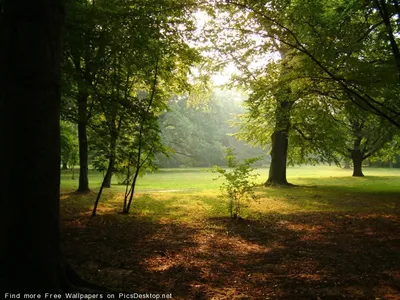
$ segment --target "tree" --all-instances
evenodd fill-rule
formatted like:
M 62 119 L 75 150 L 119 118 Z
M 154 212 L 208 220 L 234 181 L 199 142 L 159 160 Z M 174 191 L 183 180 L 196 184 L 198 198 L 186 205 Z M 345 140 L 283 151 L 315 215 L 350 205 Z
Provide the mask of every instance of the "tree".
M 64 4 L 62 0 L 43 0 L 34 2 L 25 0 L 1 1 L 0 6 L 0 89 L 1 93 L 0 128 L 0 160 L 2 167 L 0 171 L 0 179 L 3 184 L 0 193 L 0 198 L 4 213 L 1 250 L 3 256 L 1 282 L 3 290 L 13 293 L 53 293 L 77 291 L 100 291 L 99 286 L 85 282 L 66 262 L 61 251 L 59 222 L 60 156 L 60 122 L 62 31 L 64 16 Z M 24 180 L 24 188 L 21 190 L 21 175 Z
M 375 163 L 386 166 L 390 168 L 392 168 L 396 166 L 394 165 L 400 162 L 400 137 L 396 134 L 393 139 L 389 142 L 385 144 L 385 146 L 376 153 L 370 158 L 370 162 Z
M 62 169 L 66 170 L 70 167 L 74 167 L 74 166 L 78 160 L 78 152 L 79 152 L 77 136 L 77 131 L 75 127 L 72 123 L 65 121 L 61 121 L 60 126 L 61 124 L 61 153 Z
M 169 162 L 163 162 L 176 167 L 183 166 L 199 167 L 202 166 L 210 166 L 214 164 L 221 164 L 223 161 L 223 154 L 222 141 L 223 135 L 221 132 L 225 120 L 221 120 L 220 108 L 216 103 L 215 99 L 204 100 L 204 104 L 191 105 L 188 96 L 174 97 L 168 103 L 169 110 L 160 116 L 160 122 L 163 141 L 172 151 L 171 157 Z
M 73 120 L 78 124 L 79 158 L 80 170 L 78 191 L 85 193 L 90 191 L 89 187 L 88 168 L 88 146 L 87 128 L 90 120 L 93 107 L 95 103 L 91 87 L 96 85 L 96 78 L 99 71 L 104 65 L 104 61 L 109 59 L 105 52 L 105 41 L 106 43 L 105 31 L 101 30 L 104 21 L 105 13 L 99 5 L 97 1 L 90 2 L 85 0 L 75 1 L 68 0 L 66 3 L 66 25 L 67 29 L 65 32 L 64 55 L 65 57 L 63 66 L 64 76 L 68 78 L 70 83 L 70 89 L 66 91 L 66 97 L 73 101 L 67 101 L 74 103 L 76 115 L 72 116 Z
M 361 111 L 348 102 L 343 105 L 342 113 L 345 114 L 340 117 L 339 113 L 335 115 L 336 120 L 338 121 L 343 128 L 343 134 L 341 134 L 342 144 L 336 145 L 336 151 L 346 158 L 352 160 L 353 166 L 353 176 L 364 176 L 362 169 L 363 161 L 372 156 L 383 148 L 388 143 L 392 140 L 396 129 L 391 124 L 377 116 Z
M 192 62 L 198 59 L 197 53 L 187 45 L 187 36 L 194 30 L 193 19 L 190 13 L 195 7 L 195 1 L 160 1 L 149 0 L 136 2 L 100 0 L 96 1 L 68 1 L 69 12 L 67 16 L 66 55 L 65 70 L 72 83 L 70 91 L 75 103 L 75 117 L 79 130 L 81 173 L 79 191 L 88 191 L 87 176 L 88 150 L 87 128 L 96 123 L 98 134 L 90 136 L 96 138 L 96 144 L 102 146 L 101 153 L 110 166 L 110 172 L 107 172 L 105 187 L 109 187 L 115 169 L 117 144 L 126 110 L 140 110 L 133 101 L 127 99 L 137 92 L 144 89 L 149 76 L 149 66 L 160 45 L 167 54 L 161 53 L 163 61 L 175 62 L 164 66 L 170 69 L 163 68 L 163 79 L 175 77 L 175 82 L 170 86 L 171 90 L 186 84 L 186 76 Z
M 108 161 L 107 171 L 96 200 L 93 212 L 93 217 L 96 213 L 96 208 L 104 187 L 110 186 L 112 174 L 116 171 L 127 171 L 127 176 L 124 182 L 133 181 L 125 196 L 123 212 L 128 214 L 133 197 L 137 178 L 144 168 L 151 167 L 155 153 L 164 150 L 160 142 L 157 118 L 161 111 L 166 109 L 166 102 L 171 95 L 187 92 L 190 87 L 188 80 L 190 69 L 200 58 L 198 52 L 189 45 L 185 36 L 193 31 L 192 18 L 186 9 L 182 10 L 187 3 L 183 1 L 183 6 L 176 6 L 176 2 L 163 2 L 155 11 L 153 6 L 148 5 L 153 1 L 127 7 L 124 3 L 113 11 L 114 20 L 123 21 L 123 27 L 118 23 L 103 24 L 101 29 L 111 35 L 109 40 L 104 47 L 110 58 L 103 69 L 98 73 L 96 86 L 92 86 L 94 97 L 101 108 L 98 114 L 103 134 L 99 138 L 101 144 L 105 146 L 102 150 Z M 185 26 L 184 32 L 179 26 Z M 117 164 L 123 168 L 117 170 Z M 125 46 L 127 50 L 121 51 Z
M 234 134 L 238 131 L 238 127 L 234 124 L 236 117 L 244 112 L 243 101 L 245 99 L 243 95 L 236 91 L 230 91 L 213 89 L 210 96 L 201 100 L 199 103 L 194 104 L 189 97 L 185 96 L 171 98 L 168 102 L 168 110 L 161 115 L 159 119 L 161 130 L 162 139 L 166 146 L 171 149 L 171 153 L 166 157 L 157 154 L 157 164 L 161 167 L 208 167 L 212 165 L 222 165 L 225 163 L 224 154 L 226 148 L 235 148 L 239 160 L 264 155 L 264 150 L 257 147 L 252 147 L 234 137 Z
M 265 123 L 262 119 L 270 118 L 273 128 L 269 135 L 270 141 L 263 139 L 266 143 L 258 145 L 266 148 L 268 142 L 271 146 L 271 160 L 269 176 L 264 185 L 280 185 L 285 186 L 290 185 L 287 181 L 286 172 L 289 144 L 289 132 L 291 128 L 291 116 L 293 107 L 299 96 L 292 90 L 291 83 L 293 75 L 291 61 L 295 53 L 288 45 L 267 39 L 257 32 L 260 28 L 262 33 L 265 29 L 254 20 L 255 16 L 246 10 L 237 9 L 233 6 L 224 4 L 219 7 L 223 10 L 221 22 L 216 21 L 208 31 L 207 37 L 218 51 L 224 55 L 222 61 L 233 61 L 241 72 L 234 78 L 235 84 L 251 92 L 246 104 L 250 111 L 248 117 L 257 119 L 257 122 Z M 286 32 L 279 28 L 274 28 L 275 35 L 286 36 Z M 266 106 L 270 107 L 270 116 L 262 113 Z M 244 140 L 255 141 L 254 137 L 246 136 Z M 255 138 L 260 142 L 260 136 L 266 133 L 261 133 Z M 269 52 L 274 52 L 276 59 L 272 58 Z M 285 4 L 278 8 L 285 10 Z M 221 26 L 226 30 L 221 32 Z M 229 17 L 225 16 L 227 11 Z M 278 2 L 277 6 L 282 5 Z
M 305 102 L 320 103 L 320 95 L 330 94 L 329 105 L 335 105 L 336 98 L 332 96 L 331 90 L 339 91 L 346 96 L 346 100 L 356 105 L 362 110 L 366 110 L 384 118 L 399 128 L 398 114 L 399 106 L 397 94 L 399 83 L 397 76 L 393 76 L 396 66 L 394 59 L 398 53 L 397 42 L 395 37 L 396 17 L 400 11 L 393 2 L 376 1 L 372 4 L 361 1 L 272 1 L 238 1 L 217 1 L 215 16 L 212 27 L 207 30 L 209 39 L 214 47 L 224 55 L 223 60 L 233 60 L 240 71 L 234 78 L 235 82 L 252 91 L 248 102 L 253 111 L 248 114 L 248 119 L 255 118 L 248 127 L 252 127 L 253 132 L 258 131 L 257 139 L 266 141 L 260 125 L 257 131 L 257 123 L 265 124 L 262 119 L 265 108 L 261 108 L 263 102 L 273 99 L 276 104 L 273 111 L 275 123 L 272 135 L 272 160 L 270 178 L 267 182 L 286 184 L 286 156 L 288 140 L 294 134 L 306 141 L 317 142 L 315 134 L 321 138 L 318 147 L 309 146 L 325 159 L 336 160 L 332 151 L 333 147 L 328 148 L 321 144 L 324 138 L 320 133 L 328 129 L 324 122 L 316 125 L 324 128 L 318 133 L 314 130 L 306 132 L 307 124 L 300 125 L 294 118 L 294 111 Z M 277 59 L 285 63 L 286 53 L 290 53 L 291 57 L 282 70 L 272 75 L 267 73 Z M 293 87 L 298 84 L 315 96 L 311 97 L 304 94 L 296 95 Z M 306 119 L 318 119 L 314 114 Z M 254 138 L 254 134 L 250 133 L 247 140 Z M 329 106 L 324 115 L 329 116 Z M 337 126 L 329 124 L 332 130 Z M 295 61 L 299 66 L 293 68 Z
M 235 15 L 242 16 L 242 20 L 238 20 L 235 29 L 243 34 L 256 35 L 263 38 L 262 43 L 253 48 L 264 52 L 273 40 L 280 45 L 285 45 L 303 56 L 317 70 L 321 71 L 326 81 L 330 81 L 351 95 L 348 100 L 365 109 L 386 119 L 400 129 L 398 114 L 400 110 L 398 101 L 394 99 L 386 99 L 382 101 L 382 97 L 370 90 L 371 85 L 365 86 L 353 80 L 355 71 L 352 67 L 354 63 L 365 66 L 374 75 L 374 69 L 383 67 L 394 72 L 388 72 L 385 79 L 387 86 L 394 86 L 397 90 L 400 83 L 398 79 L 394 81 L 390 74 L 396 74 L 398 57 L 400 57 L 395 37 L 396 33 L 396 26 L 399 10 L 396 2 L 376 1 L 367 2 L 363 1 L 308 1 L 290 1 L 282 0 L 263 3 L 256 1 L 230 1 L 221 3 L 219 7 L 225 7 Z M 371 52 L 377 53 L 378 59 L 371 60 L 369 56 Z
M 228 206 L 231 218 L 235 219 L 240 217 L 244 203 L 243 203 L 250 195 L 253 199 L 255 197 L 254 188 L 256 185 L 255 181 L 259 174 L 254 174 L 254 168 L 251 167 L 255 162 L 261 159 L 261 157 L 249 158 L 242 162 L 238 162 L 235 156 L 233 149 L 227 147 L 225 155 L 229 169 L 227 170 L 216 165 L 212 170 L 213 173 L 219 173 L 221 177 L 225 179 L 220 188 L 226 198 L 228 198 Z
M 17 0 L 0 2 L 0 31 L 0 137 L 2 141 L 0 148 L 0 179 L 2 183 L 0 194 L 3 212 L 3 231 L 1 247 L 3 258 L 1 280 L 3 286 L 7 292 L 56 292 L 67 289 L 67 284 L 62 253 L 60 247 L 59 216 L 60 152 L 59 114 L 60 110 L 61 29 L 64 17 L 63 0 L 43 0 L 39 1 Z

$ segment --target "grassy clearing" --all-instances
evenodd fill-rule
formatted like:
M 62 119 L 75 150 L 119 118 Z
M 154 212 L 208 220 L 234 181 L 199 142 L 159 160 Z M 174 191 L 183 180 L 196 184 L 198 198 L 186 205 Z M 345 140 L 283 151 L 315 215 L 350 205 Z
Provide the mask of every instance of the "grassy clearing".
M 312 167 L 293 167 L 288 169 L 289 181 L 299 186 L 291 188 L 257 188 L 257 200 L 249 201 L 242 215 L 245 219 L 229 220 L 226 201 L 219 198 L 219 182 L 211 180 L 216 175 L 199 169 L 163 170 L 140 179 L 130 215 L 120 215 L 123 198 L 123 187 L 115 184 L 104 192 L 96 218 L 88 218 L 101 180 L 101 174 L 92 172 L 90 177 L 92 192 L 86 195 L 73 193 L 77 182 L 67 178 L 69 174 L 63 173 L 61 204 L 63 223 L 63 244 L 67 259 L 85 278 L 120 290 L 143 293 L 172 293 L 174 299 L 360 299 L 397 299 L 400 294 L 400 238 L 398 231 L 400 224 L 400 170 L 378 169 L 365 169 L 365 178 L 352 178 L 351 171 L 327 166 Z M 260 169 L 260 185 L 267 177 L 268 170 Z
M 355 187 L 374 189 L 388 188 L 392 190 L 396 190 L 396 186 L 392 184 L 400 174 L 400 169 L 370 168 L 364 168 L 365 177 L 361 178 L 355 178 L 351 177 L 352 171 L 332 166 L 296 166 L 287 168 L 287 174 L 288 180 L 294 184 L 301 185 L 336 186 Z M 146 191 L 174 189 L 195 189 L 199 190 L 210 189 L 218 189 L 221 180 L 212 180 L 219 175 L 209 172 L 207 168 L 188 168 L 186 169 L 161 169 L 153 173 L 149 173 L 139 179 L 137 186 L 138 191 Z M 79 171 L 75 170 L 75 179 L 71 179 L 72 171 L 62 171 L 61 178 L 61 188 L 65 191 L 75 190 L 78 186 L 78 181 Z M 94 170 L 90 170 L 89 174 L 91 189 L 98 189 L 103 178 L 103 174 Z M 259 183 L 262 184 L 268 176 L 268 168 L 260 168 L 255 171 L 260 174 Z M 117 183 L 121 181 L 117 176 L 113 176 L 113 189 L 123 191 L 124 186 Z M 375 180 L 371 186 L 371 179 Z M 378 186 L 381 182 L 381 187 Z
M 332 166 L 308 166 L 304 167 L 288 167 L 288 180 L 298 186 L 289 189 L 261 187 L 257 189 L 257 199 L 247 202 L 243 213 L 244 217 L 258 218 L 267 214 L 283 214 L 299 212 L 345 211 L 352 212 L 398 212 L 400 203 L 400 170 L 394 169 L 365 169 L 365 177 L 359 178 L 350 177 L 352 171 L 342 169 Z M 133 203 L 132 212 L 158 220 L 163 219 L 180 220 L 186 222 L 205 218 L 227 216 L 227 202 L 219 197 L 220 193 L 219 189 L 222 179 L 212 180 L 218 176 L 203 169 L 163 169 L 158 172 L 147 174 L 138 181 L 136 198 Z M 74 207 L 73 210 L 88 211 L 91 206 L 102 179 L 102 174 L 92 171 L 89 176 L 93 193 L 86 196 L 71 193 L 77 186 L 77 180 L 68 179 L 68 172 L 63 173 L 62 182 L 63 199 L 69 199 L 72 203 L 66 207 Z M 114 178 L 114 183 L 111 189 L 105 191 L 100 204 L 100 213 L 109 212 L 118 212 L 122 206 L 124 186 L 117 184 L 118 178 Z M 268 169 L 258 169 L 260 186 L 267 177 Z
M 192 169 L 162 169 L 153 173 L 149 173 L 138 179 L 137 187 L 137 191 L 146 191 L 169 190 L 183 189 L 187 190 L 194 189 L 198 190 L 218 188 L 219 184 L 217 181 L 213 181 L 212 178 L 217 177 L 211 173 L 207 171 L 207 169 L 194 168 Z M 78 186 L 78 178 L 76 175 L 74 180 L 71 179 L 71 171 L 63 171 L 62 176 L 62 189 L 67 190 L 76 190 Z M 102 173 L 91 170 L 89 174 L 90 180 L 90 187 L 95 190 L 98 190 L 101 184 L 103 177 Z M 122 180 L 116 176 L 113 176 L 112 184 L 115 191 L 124 191 L 125 186 L 118 183 L 122 181 Z

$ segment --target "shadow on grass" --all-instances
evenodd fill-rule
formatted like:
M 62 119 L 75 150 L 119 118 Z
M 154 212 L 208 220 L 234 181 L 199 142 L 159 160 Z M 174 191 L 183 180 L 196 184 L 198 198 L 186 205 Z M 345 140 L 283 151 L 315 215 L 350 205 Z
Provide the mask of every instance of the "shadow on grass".
M 272 188 L 266 188 L 256 189 L 261 203 L 257 208 L 264 212 L 273 211 L 275 212 L 289 210 L 289 212 L 298 211 L 331 211 L 354 212 L 382 212 L 393 213 L 400 212 L 400 189 L 392 190 L 386 190 L 383 188 L 372 188 L 368 189 L 358 186 L 339 186 L 331 185 L 311 186 L 303 185 L 288 189 Z M 372 182 L 377 183 L 373 179 Z
M 395 299 L 400 293 L 400 235 L 398 229 L 400 225 L 400 216 L 391 214 L 314 213 L 275 214 L 264 214 L 257 220 L 232 220 L 228 218 L 214 217 L 191 223 L 176 223 L 168 219 L 155 220 L 147 216 L 135 214 L 126 216 L 111 214 L 102 215 L 92 219 L 81 219 L 81 223 L 65 222 L 63 228 L 64 249 L 68 259 L 86 278 L 124 290 L 145 293 L 172 293 L 174 299 L 268 299 L 337 299 L 345 297 L 355 299 Z M 175 201 L 166 201 L 164 209 L 178 209 L 172 205 Z

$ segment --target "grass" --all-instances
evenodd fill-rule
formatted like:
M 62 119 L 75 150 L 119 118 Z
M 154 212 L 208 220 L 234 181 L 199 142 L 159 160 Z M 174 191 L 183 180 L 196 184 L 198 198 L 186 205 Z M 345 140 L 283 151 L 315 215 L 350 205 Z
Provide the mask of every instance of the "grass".
M 400 175 L 400 169 L 370 168 L 364 168 L 365 177 L 359 178 L 355 178 L 351 176 L 352 172 L 351 170 L 342 169 L 335 166 L 296 166 L 287 168 L 287 174 L 288 180 L 293 183 L 299 185 L 338 186 L 351 186 L 363 188 L 380 189 L 379 182 L 381 183 L 383 188 L 395 189 L 396 186 L 391 183 Z M 138 191 L 155 190 L 178 189 L 196 189 L 200 190 L 209 189 L 218 189 L 220 181 L 211 180 L 218 175 L 208 172 L 209 168 L 191 168 L 181 169 L 161 169 L 153 173 L 149 173 L 139 179 L 137 186 Z M 63 190 L 75 190 L 78 186 L 78 180 L 79 172 L 75 170 L 75 180 L 71 179 L 71 171 L 62 171 L 61 180 Z M 103 174 L 91 169 L 89 173 L 91 188 L 98 189 L 103 178 Z M 260 174 L 259 184 L 261 184 L 268 176 L 268 169 L 264 168 L 260 168 L 255 171 Z M 123 180 L 114 175 L 112 184 L 114 189 L 123 191 L 124 186 L 117 183 Z M 370 179 L 374 179 L 372 186 Z M 359 184 L 363 182 L 367 184 Z
M 398 212 L 400 203 L 399 195 L 400 191 L 400 169 L 388 169 L 368 168 L 364 169 L 365 177 L 351 177 L 351 171 L 338 168 L 334 166 L 302 166 L 302 167 L 288 167 L 288 180 L 297 186 L 289 189 L 275 188 L 257 188 L 257 200 L 246 203 L 247 207 L 243 212 L 245 217 L 255 218 L 266 213 L 278 213 L 282 214 L 297 212 L 343 211 L 366 212 L 370 211 L 381 212 Z M 218 175 L 203 169 L 162 169 L 154 173 L 150 173 L 139 179 L 136 190 L 137 194 L 133 203 L 132 211 L 144 215 L 152 216 L 156 219 L 162 216 L 168 216 L 174 219 L 182 219 L 188 221 L 194 218 L 202 218 L 223 216 L 227 214 L 227 203 L 219 197 L 220 193 L 219 186 L 223 179 L 214 180 Z M 73 201 L 72 207 L 81 206 L 80 210 L 89 209 L 95 195 L 90 196 L 76 195 L 71 194 L 77 187 L 77 179 L 72 180 L 68 171 L 62 173 L 62 181 L 61 188 L 64 193 L 63 200 L 67 197 Z M 125 187 L 118 184 L 118 178 L 114 178 L 112 188 L 105 190 L 100 205 L 107 208 L 106 211 L 118 211 L 122 204 Z M 93 193 L 97 192 L 102 180 L 102 173 L 90 171 L 90 182 Z M 258 184 L 262 185 L 268 175 L 268 169 L 257 169 L 260 175 Z
M 219 183 L 212 180 L 214 176 L 206 169 L 162 169 L 153 173 L 149 173 L 139 178 L 137 185 L 137 191 L 173 190 L 178 189 L 195 189 L 199 190 L 206 189 L 213 189 L 218 188 Z M 75 180 L 71 180 L 71 171 L 63 171 L 62 176 L 62 189 L 69 190 L 76 190 L 78 186 L 77 175 Z M 102 173 L 91 170 L 89 174 L 91 188 L 96 189 L 100 187 L 103 177 Z M 114 190 L 119 191 L 124 191 L 125 186 L 118 183 L 122 181 L 118 176 L 113 176 L 113 180 L 112 182 Z
M 288 168 L 288 180 L 298 186 L 290 188 L 256 188 L 257 199 L 247 202 L 242 214 L 243 219 L 235 220 L 228 218 L 227 202 L 219 197 L 221 180 L 213 180 L 217 175 L 202 169 L 164 169 L 140 178 L 130 215 L 120 215 L 124 189 L 115 178 L 112 187 L 104 191 L 96 218 L 88 218 L 102 178 L 101 174 L 91 171 L 90 178 L 92 192 L 86 195 L 74 193 L 77 187 L 77 180 L 71 180 L 68 171 L 62 174 L 61 208 L 63 220 L 64 249 L 68 259 L 85 278 L 125 291 L 148 293 L 173 293 L 173 299 L 320 299 L 400 299 L 400 237 L 398 230 L 400 223 L 400 169 L 365 169 L 363 178 L 351 177 L 351 170 L 345 170 L 332 166 L 298 166 Z M 268 169 L 258 169 L 260 186 L 268 175 Z

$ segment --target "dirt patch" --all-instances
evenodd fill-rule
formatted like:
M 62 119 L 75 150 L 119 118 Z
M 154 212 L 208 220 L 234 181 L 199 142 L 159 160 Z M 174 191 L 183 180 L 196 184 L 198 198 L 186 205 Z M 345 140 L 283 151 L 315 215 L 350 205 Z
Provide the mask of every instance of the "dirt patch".
M 174 299 L 379 299 L 400 299 L 400 215 L 390 214 L 299 213 L 284 215 L 267 215 L 259 220 L 232 220 L 225 218 L 215 218 L 188 224 L 168 222 L 154 222 L 133 216 L 126 217 L 107 215 L 89 219 L 85 216 L 65 220 L 63 224 L 63 238 L 64 250 L 69 261 L 85 278 L 123 291 L 150 293 L 172 293 Z

